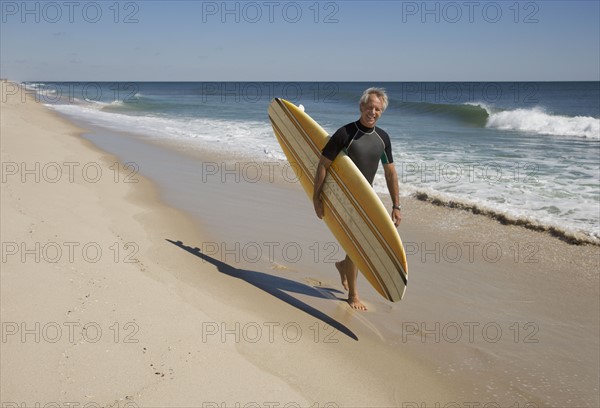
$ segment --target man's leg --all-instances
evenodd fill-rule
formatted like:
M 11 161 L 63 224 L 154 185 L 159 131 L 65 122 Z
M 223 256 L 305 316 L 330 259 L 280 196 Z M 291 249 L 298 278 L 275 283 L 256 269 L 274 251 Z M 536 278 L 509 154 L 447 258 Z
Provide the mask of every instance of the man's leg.
M 358 269 L 348 256 L 343 261 L 336 262 L 336 266 L 340 274 L 344 288 L 349 291 L 348 302 L 353 309 L 363 310 L 367 310 L 366 306 L 360 301 L 357 290 L 356 283 L 357 283 Z

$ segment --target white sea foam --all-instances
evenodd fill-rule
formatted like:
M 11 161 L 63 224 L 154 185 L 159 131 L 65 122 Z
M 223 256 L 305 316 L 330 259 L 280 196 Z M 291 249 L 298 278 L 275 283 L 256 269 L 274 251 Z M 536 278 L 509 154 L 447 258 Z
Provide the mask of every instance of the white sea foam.
M 503 173 L 496 178 L 497 172 L 491 172 L 486 175 L 478 171 L 468 172 L 469 165 L 461 165 L 460 162 L 448 161 L 449 168 L 462 168 L 462 173 L 452 174 L 433 170 L 445 167 L 436 167 L 432 162 L 420 161 L 413 154 L 409 155 L 399 154 L 396 161 L 398 170 L 401 196 L 414 196 L 423 192 L 433 199 L 438 199 L 443 202 L 454 202 L 481 210 L 550 227 L 573 234 L 583 233 L 596 242 L 600 242 L 600 232 L 598 228 L 597 197 L 597 188 L 583 180 L 575 179 L 558 184 L 555 178 L 534 172 L 533 180 L 527 181 L 527 172 L 515 173 L 515 166 L 508 162 L 494 164 Z M 379 171 L 375 178 L 373 186 L 376 192 L 384 197 L 389 195 L 383 171 Z M 407 163 L 421 169 L 427 168 L 431 170 L 424 174 L 419 172 L 413 174 L 413 169 Z M 590 169 L 584 172 L 592 174 L 597 170 Z M 580 173 L 585 170 L 579 167 Z M 515 174 L 520 175 L 515 180 Z
M 22 82 L 24 83 L 20 83 L 20 85 L 25 87 L 26 89 L 31 90 L 37 90 L 40 88 L 45 86 L 45 83 L 39 82 Z
M 558 115 L 554 115 L 546 112 L 541 108 L 507 110 L 495 112 L 492 108 L 483 104 L 473 104 L 480 106 L 488 112 L 489 116 L 485 127 L 503 130 L 510 130 L 557 136 L 579 137 L 600 140 L 600 119 L 587 116 L 577 116 L 573 117 Z
M 45 96 L 51 95 L 52 96 L 58 95 L 57 88 L 42 82 L 25 82 L 19 84 L 29 91 L 35 91 L 38 95 Z
M 285 158 L 274 137 L 271 137 L 272 130 L 268 123 L 256 121 L 239 121 L 208 118 L 187 118 L 161 117 L 146 115 L 136 116 L 102 111 L 101 108 L 110 105 L 120 104 L 123 102 L 116 101 L 111 103 L 98 102 L 86 104 L 76 104 L 46 105 L 77 120 L 81 120 L 91 124 L 116 131 L 132 133 L 147 137 L 159 139 L 175 139 L 191 141 L 204 148 L 211 149 L 228 150 L 244 155 L 280 159 Z

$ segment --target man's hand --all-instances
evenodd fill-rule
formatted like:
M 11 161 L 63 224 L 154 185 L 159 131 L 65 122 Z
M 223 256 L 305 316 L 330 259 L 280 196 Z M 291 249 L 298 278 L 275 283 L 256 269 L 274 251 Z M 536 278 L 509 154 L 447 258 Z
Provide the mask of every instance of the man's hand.
M 392 210 L 392 212 L 391 216 L 395 226 L 398 227 L 401 222 L 402 219 L 401 212 L 400 210 L 395 208 L 395 209 Z
M 399 189 L 397 172 L 393 163 L 388 163 L 383 165 L 386 182 L 390 195 L 393 206 L 399 206 Z M 393 207 L 391 216 L 395 226 L 398 227 L 400 223 L 402 218 L 400 209 Z

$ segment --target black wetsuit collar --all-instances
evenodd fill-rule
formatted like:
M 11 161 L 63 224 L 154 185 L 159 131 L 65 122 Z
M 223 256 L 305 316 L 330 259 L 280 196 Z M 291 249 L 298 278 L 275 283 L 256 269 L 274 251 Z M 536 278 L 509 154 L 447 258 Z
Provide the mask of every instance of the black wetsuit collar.
M 360 130 L 365 133 L 369 133 L 373 131 L 375 128 L 376 127 L 370 128 L 366 127 L 360 123 L 360 119 L 355 122 L 355 123 L 359 130 Z

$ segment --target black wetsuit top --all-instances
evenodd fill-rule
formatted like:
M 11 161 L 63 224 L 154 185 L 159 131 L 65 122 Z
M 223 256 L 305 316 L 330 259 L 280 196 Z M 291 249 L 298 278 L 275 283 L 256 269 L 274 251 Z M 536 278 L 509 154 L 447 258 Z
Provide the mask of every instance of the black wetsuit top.
M 384 164 L 393 163 L 391 144 L 389 135 L 379 127 L 369 128 L 364 127 L 359 120 L 348 124 L 337 130 L 331 137 L 323 149 L 322 154 L 328 159 L 332 161 L 336 158 L 340 151 L 344 150 L 357 166 L 368 182 L 372 185 L 380 161 Z

